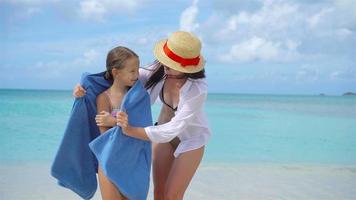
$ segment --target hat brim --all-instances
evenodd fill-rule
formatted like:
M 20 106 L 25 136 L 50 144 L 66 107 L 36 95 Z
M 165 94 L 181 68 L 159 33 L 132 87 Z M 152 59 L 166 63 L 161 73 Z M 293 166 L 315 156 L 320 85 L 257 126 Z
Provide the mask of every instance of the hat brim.
M 199 56 L 200 58 L 199 64 L 195 65 L 182 66 L 180 63 L 176 62 L 167 56 L 163 51 L 163 47 L 167 40 L 166 39 L 158 42 L 156 44 L 153 51 L 154 51 L 154 55 L 159 62 L 172 69 L 185 73 L 195 73 L 201 71 L 203 68 L 204 70 L 205 61 L 204 57 L 201 55 Z

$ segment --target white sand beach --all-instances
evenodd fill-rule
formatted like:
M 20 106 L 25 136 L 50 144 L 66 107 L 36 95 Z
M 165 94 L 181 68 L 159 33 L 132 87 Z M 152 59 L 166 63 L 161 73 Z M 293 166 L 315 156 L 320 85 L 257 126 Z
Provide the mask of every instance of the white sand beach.
M 261 164 L 205 164 L 203 163 L 193 180 L 186 194 L 185 199 L 191 200 L 202 199 L 228 199 L 259 200 L 294 199 L 313 200 L 317 199 L 328 200 L 351 200 L 356 199 L 356 166 L 321 165 Z M 80 198 L 71 191 L 57 185 L 55 179 L 49 175 L 50 163 L 35 164 L 27 163 L 25 164 L 9 164 L 0 166 L 0 199 L 32 200 L 59 199 L 71 199 L 75 200 Z M 93 199 L 101 199 L 99 190 L 98 189 Z M 150 193 L 147 199 L 153 199 L 151 183 Z

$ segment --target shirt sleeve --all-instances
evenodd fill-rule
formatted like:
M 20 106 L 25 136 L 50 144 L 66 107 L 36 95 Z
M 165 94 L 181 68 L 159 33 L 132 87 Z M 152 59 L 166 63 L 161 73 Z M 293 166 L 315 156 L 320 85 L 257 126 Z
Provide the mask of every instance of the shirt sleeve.
M 149 65 L 144 67 L 140 67 L 139 70 L 139 79 L 144 86 L 155 69 L 158 65 L 157 62 L 155 62 Z
M 196 112 L 203 108 L 204 102 L 208 93 L 202 93 L 189 99 L 183 103 L 182 108 L 178 110 L 175 116 L 168 122 L 164 124 L 156 126 L 151 126 L 144 128 L 147 135 L 152 142 L 161 143 L 165 143 L 170 141 L 185 130 L 189 125 L 189 123 L 194 116 Z
M 148 80 L 149 76 L 151 71 L 148 70 L 144 68 L 139 68 L 139 79 L 144 86 Z

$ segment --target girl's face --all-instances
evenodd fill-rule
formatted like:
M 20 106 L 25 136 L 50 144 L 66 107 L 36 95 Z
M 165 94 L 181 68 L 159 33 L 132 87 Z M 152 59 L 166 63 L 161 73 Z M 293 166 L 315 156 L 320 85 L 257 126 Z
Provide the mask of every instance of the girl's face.
M 184 74 L 184 73 L 178 71 L 170 68 L 164 65 L 163 64 L 164 68 L 165 74 L 173 76 L 180 76 Z
M 139 59 L 135 57 L 132 57 L 128 59 L 122 64 L 124 65 L 122 69 L 116 69 L 114 68 L 112 72 L 113 74 L 114 80 L 116 80 L 120 81 L 120 83 L 126 86 L 133 86 L 138 79 L 139 75 Z

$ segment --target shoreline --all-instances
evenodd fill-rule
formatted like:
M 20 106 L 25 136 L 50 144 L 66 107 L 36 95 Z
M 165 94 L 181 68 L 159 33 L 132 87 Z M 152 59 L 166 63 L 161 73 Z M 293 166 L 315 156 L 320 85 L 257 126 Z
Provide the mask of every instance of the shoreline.
M 297 164 L 261 163 L 257 164 L 241 163 L 232 164 L 230 163 L 207 163 L 203 162 L 198 170 L 189 187 L 186 193 L 185 199 L 250 199 L 254 200 L 279 199 L 321 199 L 325 200 L 340 199 L 356 199 L 356 191 L 353 190 L 356 186 L 356 165 L 341 165 L 335 164 L 331 165 L 319 164 Z M 51 162 L 28 163 L 16 164 L 1 164 L 0 169 L 0 199 L 81 199 L 71 191 L 57 185 L 56 181 L 49 173 Z M 149 200 L 153 199 L 152 186 L 152 181 L 148 198 Z M 93 199 L 101 199 L 99 190 L 97 190 Z

